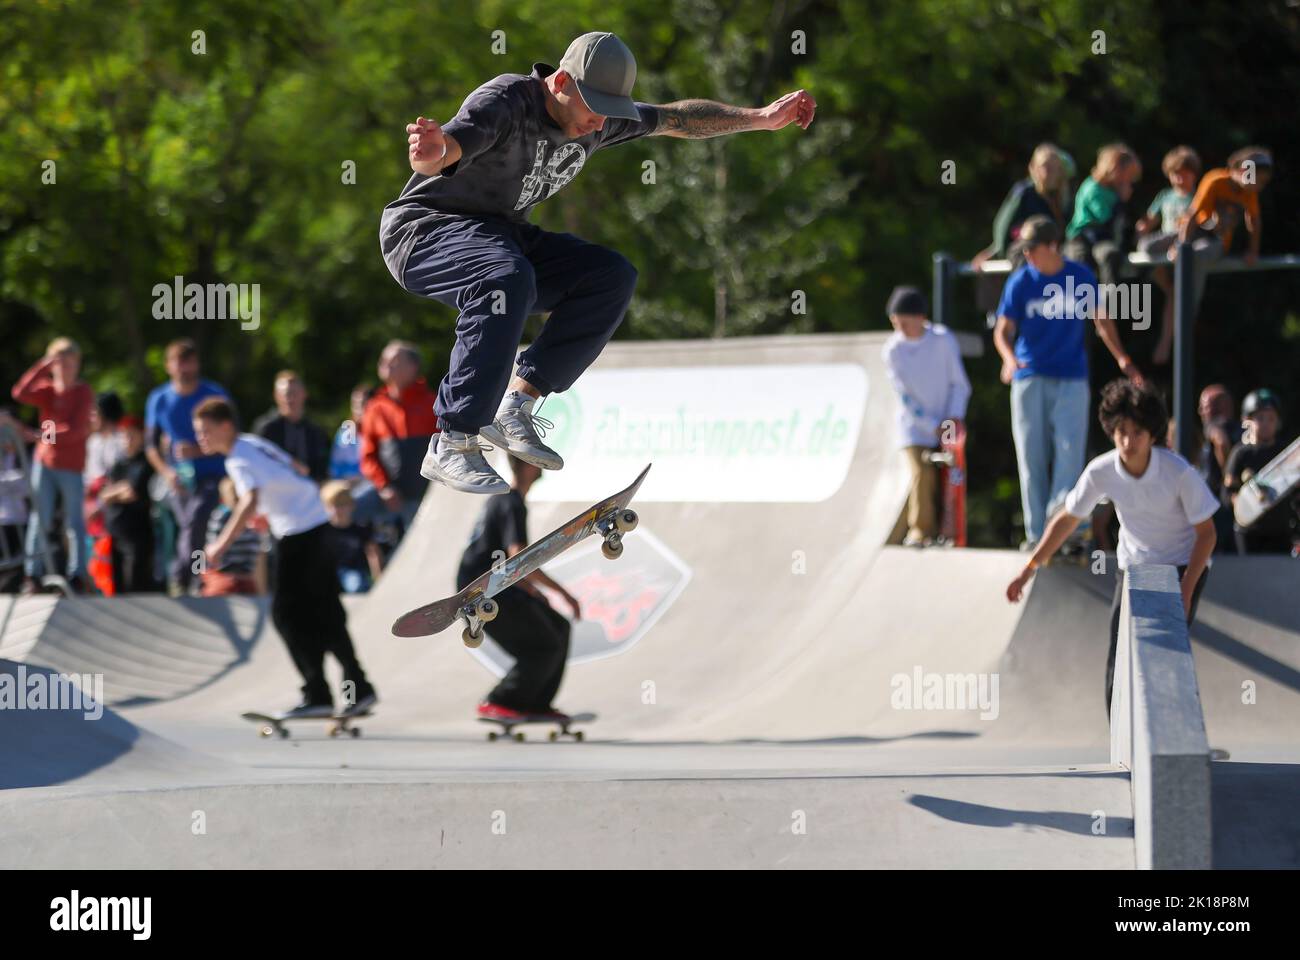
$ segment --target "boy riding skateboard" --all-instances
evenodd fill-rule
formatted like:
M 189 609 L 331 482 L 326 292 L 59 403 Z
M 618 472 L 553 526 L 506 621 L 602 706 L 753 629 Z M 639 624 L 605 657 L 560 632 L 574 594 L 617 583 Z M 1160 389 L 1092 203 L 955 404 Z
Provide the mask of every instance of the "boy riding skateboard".
M 292 457 L 269 441 L 237 430 L 233 408 L 226 399 L 210 397 L 193 410 L 193 428 L 203 455 L 223 454 L 226 468 L 240 498 L 219 536 L 205 548 L 208 565 L 216 566 L 257 511 L 266 515 L 275 543 L 275 574 L 271 605 L 272 619 L 303 679 L 303 701 L 278 718 L 333 717 L 335 710 L 324 670 L 324 654 L 331 653 L 343 668 L 346 704 L 342 715 L 361 715 L 371 710 L 378 699 L 356 656 L 339 596 L 340 589 L 334 553 L 331 547 L 328 518 L 314 483 L 295 469 Z
M 558 192 L 576 176 L 592 152 L 645 136 L 703 138 L 751 130 L 779 130 L 793 122 L 806 129 L 814 118 L 816 102 L 804 90 L 794 91 L 764 108 L 748 109 L 705 100 L 689 100 L 654 106 L 631 100 L 637 65 L 631 52 L 615 34 L 595 32 L 574 39 L 557 68 L 536 62 L 530 75 L 501 74 L 475 90 L 445 127 L 423 116 L 407 127 L 412 178 L 381 216 L 380 246 L 391 274 L 404 289 L 459 310 L 449 370 L 440 385 L 435 406 L 442 432 L 432 438 L 420 472 L 456 489 L 478 494 L 503 494 L 509 486 L 485 460 L 479 437 L 542 469 L 561 469 L 564 461 L 540 439 L 548 424 L 534 414 L 534 402 L 552 392 L 566 390 L 600 353 L 622 319 L 632 296 L 638 272 L 623 255 L 570 234 L 546 232 L 528 222 L 530 208 Z M 529 313 L 551 314 L 534 343 L 516 360 L 515 356 Z
M 569 648 L 570 622 L 554 611 L 535 585 L 542 584 L 560 593 L 576 618 L 580 617 L 580 601 L 539 568 L 496 597 L 500 612 L 486 627 L 487 634 L 515 659 L 515 664 L 477 709 L 481 717 L 497 720 L 513 720 L 534 717 L 563 720 L 568 718 L 551 706 L 562 681 Z M 525 499 L 532 485 L 541 477 L 541 469 L 511 454 L 509 460 L 514 482 L 508 492 L 491 497 L 483 508 L 461 560 L 457 578 L 458 591 L 495 564 L 519 553 L 529 543 Z

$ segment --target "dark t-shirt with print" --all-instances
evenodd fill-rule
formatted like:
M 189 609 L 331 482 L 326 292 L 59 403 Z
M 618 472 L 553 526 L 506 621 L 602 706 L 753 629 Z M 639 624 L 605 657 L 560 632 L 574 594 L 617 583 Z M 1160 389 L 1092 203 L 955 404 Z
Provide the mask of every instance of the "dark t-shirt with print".
M 121 458 L 108 470 L 107 479 L 110 484 L 127 480 L 136 498 L 129 502 L 104 504 L 103 511 L 109 535 L 127 540 L 140 540 L 152 535 L 151 503 L 149 491 L 149 483 L 155 471 L 142 451 L 132 457 Z
M 463 585 L 490 569 L 495 560 L 504 558 L 510 546 L 516 544 L 527 544 L 527 510 L 522 496 L 515 489 L 505 493 L 490 497 L 477 520 L 468 545 L 463 553 L 458 574 L 458 584 Z
M 1231 505 L 1231 494 L 1239 492 L 1243 485 L 1243 473 L 1257 474 L 1283 451 L 1285 445 L 1279 441 L 1266 445 L 1238 443 L 1231 451 L 1224 467 L 1224 503 Z M 1295 503 L 1292 503 L 1271 507 L 1249 528 L 1252 534 L 1282 534 L 1290 529 Z
M 595 151 L 653 133 L 659 114 L 653 105 L 636 102 L 640 120 L 607 117 L 602 130 L 571 140 L 547 112 L 543 81 L 556 69 L 545 63 L 534 63 L 531 75 L 503 73 L 473 91 L 442 129 L 455 138 L 462 151 L 460 159 L 432 178 L 413 173 L 398 198 L 385 207 L 381 220 L 380 239 L 385 263 L 400 283 L 411 248 L 432 222 L 448 217 L 491 217 L 525 224 L 531 207 L 566 187 Z

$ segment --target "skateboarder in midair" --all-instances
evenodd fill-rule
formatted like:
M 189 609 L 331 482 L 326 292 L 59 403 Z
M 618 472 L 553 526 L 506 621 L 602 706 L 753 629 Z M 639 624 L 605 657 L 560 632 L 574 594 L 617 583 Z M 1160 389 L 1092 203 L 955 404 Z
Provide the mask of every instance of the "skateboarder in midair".
M 567 233 L 550 233 L 528 223 L 529 210 L 570 183 L 594 151 L 649 135 L 696 139 L 752 130 L 779 130 L 792 123 L 806 130 L 814 118 L 816 103 L 805 90 L 793 91 L 765 107 L 749 109 L 706 100 L 686 100 L 655 106 L 631 100 L 637 65 L 629 48 L 613 33 L 592 32 L 574 39 L 557 67 L 535 62 L 531 74 L 501 74 L 474 90 L 446 126 L 421 116 L 407 127 L 412 176 L 397 199 L 385 207 L 380 228 L 381 248 L 388 268 L 403 289 L 457 308 L 456 341 L 434 405 L 443 432 L 433 437 L 421 473 L 463 492 L 503 494 L 509 486 L 484 459 L 481 438 L 540 468 L 561 469 L 563 459 L 541 441 L 548 424 L 533 413 L 536 400 L 567 389 L 596 358 L 621 322 L 632 296 L 638 271 L 622 254 Z M 534 343 L 514 362 L 528 314 L 551 314 Z
M 500 613 L 485 628 L 489 636 L 516 660 L 512 668 L 478 707 L 479 716 L 499 720 L 542 718 L 560 721 L 569 719 L 551 705 L 562 681 L 569 647 L 570 623 L 550 606 L 536 585 L 544 585 L 560 593 L 576 618 L 580 616 L 579 600 L 538 568 L 514 586 L 496 595 Z M 541 469 L 511 454 L 509 461 L 514 481 L 507 493 L 490 497 L 480 515 L 461 560 L 456 584 L 458 592 L 485 571 L 520 552 L 528 544 L 526 495 L 541 475 Z

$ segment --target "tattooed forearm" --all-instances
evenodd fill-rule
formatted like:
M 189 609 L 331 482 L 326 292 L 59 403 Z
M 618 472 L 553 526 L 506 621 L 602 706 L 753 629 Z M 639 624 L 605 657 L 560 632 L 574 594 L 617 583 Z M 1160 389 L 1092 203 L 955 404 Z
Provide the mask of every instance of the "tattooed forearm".
M 657 106 L 659 118 L 654 135 L 696 139 L 707 138 L 732 133 L 759 129 L 759 110 L 742 108 L 708 100 L 692 99 Z

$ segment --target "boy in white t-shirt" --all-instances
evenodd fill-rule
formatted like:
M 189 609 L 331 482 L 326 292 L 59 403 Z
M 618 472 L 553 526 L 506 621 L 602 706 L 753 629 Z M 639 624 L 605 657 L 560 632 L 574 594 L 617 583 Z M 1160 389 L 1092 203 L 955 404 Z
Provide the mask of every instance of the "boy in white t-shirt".
M 255 513 L 264 513 L 275 541 L 275 575 L 272 593 L 272 619 L 304 681 L 302 703 L 280 715 L 286 717 L 333 716 L 334 707 L 324 670 L 324 653 L 331 652 L 343 668 L 346 692 L 343 714 L 364 714 L 378 701 L 355 655 L 339 596 L 340 588 L 327 517 L 315 484 L 296 470 L 292 458 L 273 443 L 255 435 L 237 433 L 233 407 L 225 398 L 213 397 L 203 401 L 194 409 L 193 422 L 198 444 L 205 455 L 218 454 L 225 456 L 225 467 L 240 497 L 219 538 L 206 546 L 208 564 L 215 567 Z
M 1117 552 L 1120 574 L 1134 564 L 1166 564 L 1178 567 L 1183 603 L 1189 626 L 1192 622 L 1216 540 L 1213 518 L 1219 503 L 1194 468 L 1178 454 L 1155 442 L 1166 435 L 1167 413 L 1158 395 L 1123 378 L 1104 386 L 1098 417 L 1117 448 L 1090 461 L 1021 573 L 1010 583 L 1005 594 L 1011 602 L 1019 602 L 1024 588 L 1038 567 L 1047 562 L 1104 496 L 1114 504 L 1121 526 Z M 1117 578 L 1112 609 L 1106 683 L 1106 705 L 1109 712 L 1124 577 Z
M 911 546 L 929 545 L 939 533 L 937 513 L 936 468 L 925 456 L 938 447 L 944 424 L 961 425 L 972 390 L 963 367 L 957 340 L 945 326 L 931 324 L 928 319 L 928 304 L 923 294 L 914 287 L 895 287 L 885 310 L 896 333 L 888 338 L 881 352 L 889 377 L 898 397 L 895 437 L 908 462 L 913 477 L 907 509 L 908 530 L 903 544 Z

